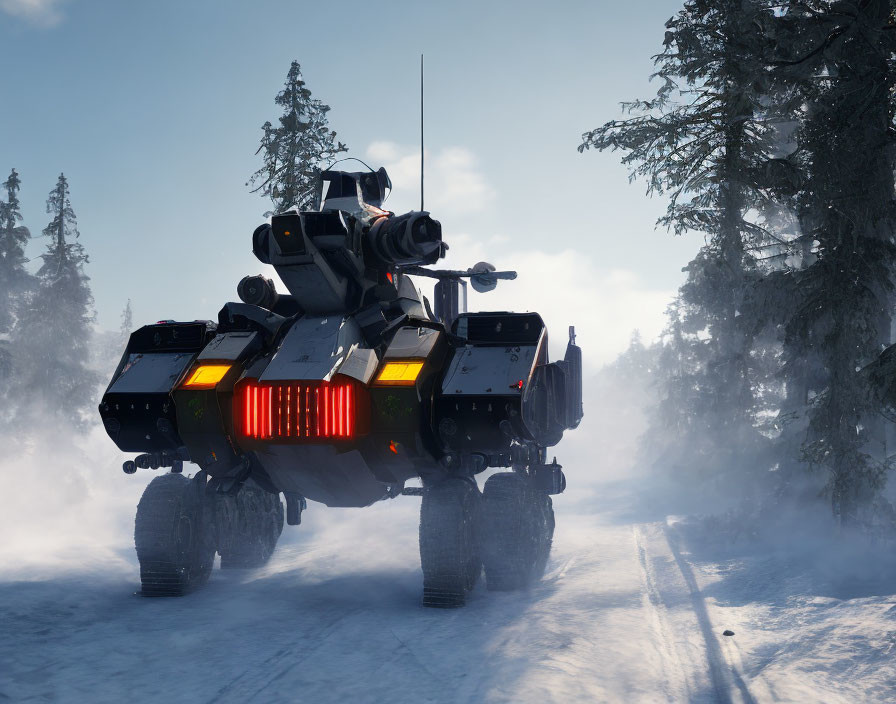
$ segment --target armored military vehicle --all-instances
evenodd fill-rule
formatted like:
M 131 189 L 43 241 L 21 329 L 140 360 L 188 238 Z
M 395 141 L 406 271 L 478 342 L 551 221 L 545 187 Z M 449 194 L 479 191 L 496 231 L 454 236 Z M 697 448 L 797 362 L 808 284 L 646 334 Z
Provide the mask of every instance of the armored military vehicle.
M 273 266 L 289 293 L 282 293 L 263 275 L 245 277 L 238 285 L 239 302 L 226 303 L 215 321 L 163 321 L 135 330 L 98 408 L 108 434 L 123 452 L 142 453 L 122 466 L 127 474 L 139 468 L 171 468 L 148 484 L 136 510 L 135 539 L 144 596 L 182 595 L 207 581 L 217 551 L 224 569 L 262 566 L 270 558 L 285 522 L 299 525 L 307 499 L 335 507 L 361 507 L 407 494 L 422 497 L 419 537 L 425 605 L 461 606 L 483 570 L 489 590 L 519 589 L 541 578 L 555 530 L 551 496 L 565 490 L 565 476 L 556 459 L 549 463 L 545 452 L 582 418 L 581 356 L 572 327 L 564 360 L 550 362 L 546 327 L 538 313 L 466 312 L 466 286 L 484 292 L 517 275 L 481 262 L 468 270 L 430 270 L 446 251 L 439 222 L 422 210 L 397 215 L 381 208 L 391 184 L 384 168 L 374 172 L 323 171 L 320 210 L 277 214 L 253 232 L 253 252 L 260 261 Z M 435 278 L 433 305 L 419 293 L 410 276 Z M 489 476 L 481 492 L 475 476 L 491 468 L 503 468 Z M 183 473 L 184 461 L 199 467 L 190 480 Z

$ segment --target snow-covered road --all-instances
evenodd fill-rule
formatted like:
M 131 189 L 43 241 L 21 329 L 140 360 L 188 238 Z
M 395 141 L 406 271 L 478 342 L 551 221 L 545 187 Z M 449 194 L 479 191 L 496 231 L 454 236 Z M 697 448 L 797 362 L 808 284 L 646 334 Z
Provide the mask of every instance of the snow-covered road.
M 546 578 L 526 593 L 489 593 L 480 583 L 463 610 L 423 609 L 417 538 L 419 499 L 407 496 L 364 509 L 329 509 L 312 503 L 300 527 L 286 527 L 273 560 L 262 570 L 214 573 L 203 591 L 178 599 L 146 599 L 135 595 L 140 582 L 131 538 L 135 505 L 152 472 L 126 476 L 117 469 L 121 457 L 97 429 L 85 442 L 83 455 L 38 453 L 0 463 L 0 472 L 15 473 L 17 490 L 0 501 L 0 702 L 482 702 L 824 702 L 828 704 L 896 701 L 896 561 L 874 546 L 865 555 L 828 537 L 774 536 L 773 543 L 744 538 L 717 521 L 681 522 L 666 515 L 668 493 L 657 478 L 593 468 L 589 446 L 596 436 L 579 432 L 562 456 L 580 458 L 570 466 L 570 489 L 555 499 L 557 531 Z M 608 453 L 595 461 L 624 468 L 625 447 L 612 445 L 619 432 L 598 439 Z
M 181 599 L 146 599 L 136 596 L 136 564 L 127 545 L 101 559 L 84 554 L 86 570 L 67 569 L 38 580 L 3 580 L 0 589 L 0 699 L 15 701 L 129 702 L 150 701 L 218 702 L 327 701 L 382 702 L 543 701 L 681 702 L 752 701 L 735 638 L 724 638 L 703 600 L 694 573 L 678 551 L 665 524 L 628 522 L 609 511 L 581 510 L 592 501 L 557 499 L 558 530 L 548 575 L 529 593 L 490 593 L 479 586 L 464 610 L 426 610 L 419 605 L 420 576 L 416 545 L 416 499 L 405 497 L 389 504 L 332 516 L 323 525 L 289 529 L 270 566 L 253 572 L 215 572 L 205 590 Z

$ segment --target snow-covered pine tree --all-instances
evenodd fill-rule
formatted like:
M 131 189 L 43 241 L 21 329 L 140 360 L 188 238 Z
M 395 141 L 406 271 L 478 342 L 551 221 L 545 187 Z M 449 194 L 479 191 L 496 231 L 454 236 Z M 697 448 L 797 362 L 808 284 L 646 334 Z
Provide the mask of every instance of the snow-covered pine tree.
M 693 348 L 674 352 L 688 359 L 686 374 L 670 369 L 666 415 L 665 422 L 686 432 L 667 436 L 682 449 L 700 447 L 702 452 L 691 454 L 691 462 L 706 464 L 696 474 L 754 469 L 758 446 L 764 443 L 752 425 L 753 398 L 751 360 L 753 321 L 745 319 L 746 299 L 759 274 L 752 254 L 766 245 L 769 233 L 747 214 L 764 209 L 767 195 L 754 178 L 767 163 L 772 132 L 765 122 L 766 67 L 763 62 L 767 41 L 765 29 L 773 14 L 761 0 L 688 0 L 681 11 L 667 22 L 663 52 L 655 57 L 656 75 L 663 82 L 654 100 L 630 102 L 622 106 L 633 117 L 612 121 L 584 135 L 579 149 L 624 150 L 623 163 L 630 166 L 632 179 L 645 178 L 649 194 L 668 197 L 668 210 L 660 222 L 678 233 L 697 230 L 706 234 L 706 244 L 686 269 L 688 276 L 677 305 L 679 344 Z
M 29 407 L 41 417 L 46 413 L 54 413 L 76 426 L 81 424 L 94 399 L 96 379 L 88 367 L 89 346 L 93 316 L 91 291 L 83 267 L 88 258 L 81 244 L 76 241 L 79 236 L 76 217 L 71 205 L 68 182 L 64 174 L 60 174 L 57 184 L 47 197 L 46 210 L 53 218 L 42 233 L 49 241 L 37 274 L 38 285 L 13 330 L 18 369 L 15 384 L 21 387 L 22 395 L 34 401 Z
M 810 401 L 807 439 L 803 445 L 803 458 L 813 467 L 824 469 L 834 512 L 844 523 L 852 521 L 870 504 L 885 481 L 888 464 L 875 446 L 881 434 L 872 398 L 859 373 L 890 340 L 893 278 L 896 267 L 896 198 L 894 194 L 894 53 L 896 49 L 896 27 L 891 0 L 801 0 L 787 3 L 777 23 L 787 40 L 777 42 L 782 55 L 775 61 L 778 78 L 801 90 L 804 118 L 798 134 L 797 160 L 803 169 L 805 183 L 794 199 L 804 239 L 813 244 L 807 264 L 792 273 L 784 291 L 794 304 L 786 324 L 785 371 L 790 386 Z
M 132 312 L 131 301 L 129 298 L 121 315 L 121 322 L 119 336 L 120 345 L 123 350 L 133 330 L 133 319 Z
M 18 312 L 32 284 L 31 276 L 25 268 L 25 248 L 30 237 L 29 229 L 21 224 L 22 220 L 18 195 L 21 185 L 19 175 L 13 167 L 9 177 L 2 185 L 6 192 L 6 202 L 0 200 L 0 389 L 5 389 L 5 385 L 12 368 L 12 358 L 8 337 L 13 326 Z
M 315 208 L 319 205 L 318 180 L 321 170 L 333 162 L 335 155 L 347 151 L 346 145 L 336 140 L 336 132 L 329 129 L 327 115 L 330 107 L 313 98 L 302 77 L 300 64 L 293 60 L 283 90 L 276 95 L 275 103 L 284 109 L 276 127 L 267 121 L 262 127 L 263 134 L 257 154 L 262 153 L 263 166 L 251 176 L 249 184 L 256 186 L 253 190 L 271 199 L 274 213 L 295 209 Z

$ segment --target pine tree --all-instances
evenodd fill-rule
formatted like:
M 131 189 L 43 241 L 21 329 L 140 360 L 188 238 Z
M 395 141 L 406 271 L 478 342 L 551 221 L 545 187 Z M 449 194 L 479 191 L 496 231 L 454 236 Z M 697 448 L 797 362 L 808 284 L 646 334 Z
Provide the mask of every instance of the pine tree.
M 327 112 L 331 109 L 319 100 L 313 99 L 303 80 L 299 63 L 293 60 L 283 90 L 276 95 L 275 103 L 284 109 L 276 127 L 267 121 L 262 127 L 263 134 L 257 154 L 262 152 L 263 166 L 252 175 L 249 184 L 256 186 L 253 190 L 271 199 L 274 213 L 290 210 L 314 208 L 319 205 L 318 180 L 321 170 L 330 164 L 336 155 L 348 150 L 344 144 L 335 140 L 337 134 L 328 128 Z
M 119 336 L 120 345 L 122 349 L 125 347 L 133 330 L 133 320 L 131 302 L 129 298 L 125 307 L 121 315 L 121 322 Z
M 773 131 L 766 121 L 767 70 L 763 62 L 768 42 L 766 27 L 773 16 L 760 0 L 688 0 L 678 15 L 667 21 L 663 52 L 654 58 L 662 84 L 655 99 L 622 104 L 630 118 L 612 121 L 584 135 L 580 149 L 624 150 L 623 162 L 631 167 L 633 177 L 646 179 L 648 194 L 668 197 L 668 208 L 660 222 L 676 232 L 702 231 L 708 241 L 688 267 L 676 312 L 679 344 L 693 347 L 689 353 L 680 347 L 672 356 L 688 358 L 692 366 L 686 374 L 671 374 L 667 407 L 682 418 L 664 421 L 687 429 L 688 434 L 672 438 L 683 448 L 699 443 L 706 451 L 692 462 L 706 462 L 710 469 L 750 467 L 757 439 L 751 413 L 754 406 L 751 355 L 754 321 L 747 319 L 750 291 L 760 277 L 754 255 L 764 249 L 773 235 L 748 213 L 767 209 L 769 196 L 757 176 L 766 170 Z
M 45 210 L 54 217 L 42 233 L 49 241 L 37 274 L 38 287 L 22 314 L 13 333 L 22 374 L 17 374 L 17 382 L 21 387 L 21 393 L 44 404 L 32 404 L 37 413 L 52 412 L 58 414 L 74 425 L 81 425 L 84 413 L 92 404 L 96 379 L 87 367 L 92 319 L 92 295 L 83 268 L 88 258 L 81 244 L 76 241 L 79 236 L 76 217 L 71 205 L 68 181 L 61 173 L 56 186 L 49 194 Z
M 656 400 L 648 415 L 648 437 L 640 449 L 639 462 L 661 473 L 674 475 L 696 486 L 713 479 L 717 473 L 707 460 L 707 445 L 711 445 L 713 439 L 693 427 L 700 415 L 692 411 L 700 404 L 702 371 L 706 365 L 707 343 L 696 335 L 686 331 L 686 305 L 679 294 L 667 309 L 668 322 L 658 347 L 654 380 Z
M 781 288 L 792 302 L 792 313 L 786 322 L 785 370 L 789 385 L 809 401 L 807 437 L 802 449 L 804 461 L 827 472 L 827 489 L 835 513 L 844 523 L 856 519 L 864 506 L 871 504 L 885 480 L 888 464 L 874 446 L 881 433 L 871 394 L 859 373 L 889 341 L 894 271 L 896 267 L 896 185 L 894 181 L 893 89 L 896 24 L 890 0 L 833 2 L 826 0 L 790 2 L 778 22 L 782 39 L 779 45 L 784 55 L 775 61 L 778 78 L 801 92 L 803 120 L 799 132 L 796 158 L 806 182 L 793 199 L 804 239 L 812 244 L 808 264 L 792 272 Z
M 13 168 L 10 175 L 2 185 L 7 194 L 6 202 L 0 201 L 0 283 L 5 289 L 12 285 L 20 285 L 22 281 L 29 278 L 24 266 L 28 261 L 25 256 L 25 248 L 30 237 L 28 228 L 20 224 L 22 220 L 20 205 L 17 194 L 21 187 L 21 182 L 17 171 Z
M 30 237 L 29 229 L 20 224 L 22 220 L 18 195 L 21 186 L 20 177 L 13 168 L 10 177 L 2 184 L 7 194 L 7 201 L 0 200 L 0 380 L 4 380 L 9 376 L 12 366 L 11 352 L 6 338 L 14 325 L 18 310 L 29 290 L 31 283 L 31 278 L 24 265 L 27 261 L 25 254 L 25 248 Z

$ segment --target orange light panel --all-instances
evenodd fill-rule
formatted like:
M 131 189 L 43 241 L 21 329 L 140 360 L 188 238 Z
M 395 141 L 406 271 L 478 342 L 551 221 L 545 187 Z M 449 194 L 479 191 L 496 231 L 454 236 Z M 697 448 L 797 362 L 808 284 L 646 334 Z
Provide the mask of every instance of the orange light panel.
M 230 364 L 201 364 L 195 367 L 189 377 L 183 382 L 182 387 L 196 389 L 207 389 L 215 387 L 232 367 Z
M 424 362 L 421 360 L 409 360 L 405 361 L 392 361 L 386 362 L 376 379 L 375 383 L 381 385 L 413 385 L 422 369 Z

